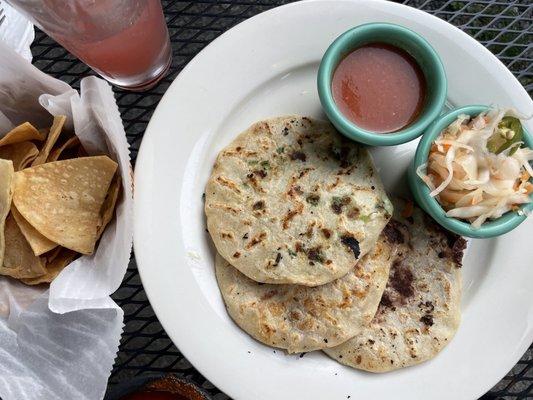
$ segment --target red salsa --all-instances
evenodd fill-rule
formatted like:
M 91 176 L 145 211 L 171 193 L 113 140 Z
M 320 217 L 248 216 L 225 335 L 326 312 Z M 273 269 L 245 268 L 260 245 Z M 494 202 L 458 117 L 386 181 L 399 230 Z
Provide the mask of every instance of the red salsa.
M 385 43 L 371 43 L 356 49 L 347 55 L 339 64 L 334 73 L 332 81 L 332 91 L 334 100 L 341 112 L 352 122 L 363 129 L 379 133 L 390 133 L 404 128 L 416 119 L 424 104 L 426 88 L 426 83 L 422 70 L 413 57 L 403 50 Z

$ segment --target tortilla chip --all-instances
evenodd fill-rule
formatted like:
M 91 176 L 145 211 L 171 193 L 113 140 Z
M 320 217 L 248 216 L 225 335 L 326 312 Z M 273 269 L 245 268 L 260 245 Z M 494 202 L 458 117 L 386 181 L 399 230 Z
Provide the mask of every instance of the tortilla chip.
M 75 147 L 80 145 L 80 142 L 78 137 L 76 136 L 72 136 L 72 137 L 68 139 L 60 146 L 53 149 L 50 153 L 48 157 L 47 162 L 52 162 L 57 161 L 64 151 L 70 149 L 75 148 Z
M 50 131 L 50 128 L 39 128 L 38 130 L 41 135 L 46 139 L 47 138 Z
M 3 146 L 34 140 L 42 141 L 47 137 L 44 135 L 34 127 L 27 121 L 8 132 L 5 136 L 0 139 L 0 147 Z
M 100 211 L 100 221 L 99 225 L 97 229 L 97 240 L 99 239 L 107 226 L 113 217 L 117 200 L 118 199 L 121 187 L 121 179 L 119 174 L 116 174 L 112 181 L 110 186 L 106 197 Z
M 90 254 L 94 251 L 94 247 L 97 237 L 97 229 L 100 222 L 100 211 L 118 165 L 107 156 L 94 156 L 53 162 L 25 169 L 15 173 L 13 201 L 20 214 L 35 228 L 48 239 L 62 246 L 83 254 Z
M 8 160 L 0 160 L 0 267 L 2 266 L 5 252 L 5 241 L 4 230 L 6 219 L 9 213 L 12 199 L 12 187 L 14 175 L 14 171 L 12 162 Z
M 59 245 L 51 241 L 41 234 L 30 224 L 23 217 L 19 212 L 14 205 L 11 208 L 11 212 L 19 228 L 24 236 L 28 242 L 34 253 L 34 255 L 39 256 L 53 249 Z
M 46 272 L 42 260 L 34 254 L 12 215 L 10 214 L 6 220 L 5 229 L 5 241 L 6 245 L 5 254 L 2 267 L 0 267 L 0 275 L 7 275 L 17 279 L 26 278 L 33 278 L 44 275 Z
M 52 262 L 64 248 L 60 246 L 56 246 L 53 250 L 49 251 L 49 252 L 42 255 L 41 258 L 43 258 L 46 260 L 46 264 L 48 264 Z
M 33 161 L 32 166 L 40 165 L 45 163 L 48 157 L 50 152 L 57 141 L 61 133 L 61 131 L 66 120 L 66 116 L 55 116 L 50 131 L 42 148 L 37 158 Z
M 77 150 L 77 157 L 80 158 L 89 156 L 89 155 L 86 151 L 84 147 L 80 144 L 80 145 Z
M 66 266 L 67 266 L 75 259 L 80 255 L 73 251 L 63 248 L 58 248 L 62 250 L 60 250 L 58 254 L 53 261 L 46 264 L 46 271 L 47 271 L 44 275 L 34 278 L 26 279 L 22 279 L 22 282 L 28 285 L 35 285 L 52 282 Z
M 38 155 L 39 151 L 36 145 L 30 141 L 29 141 L 8 145 L 0 147 L 0 158 L 13 161 L 14 170 L 17 171 L 21 170 L 31 163 Z

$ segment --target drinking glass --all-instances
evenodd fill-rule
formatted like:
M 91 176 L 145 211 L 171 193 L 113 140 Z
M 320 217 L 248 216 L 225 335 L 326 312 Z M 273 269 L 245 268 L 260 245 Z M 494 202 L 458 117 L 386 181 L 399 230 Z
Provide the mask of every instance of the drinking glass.
M 128 90 L 142 91 L 154 86 L 168 71 L 171 61 L 171 46 L 160 0 L 6 0 L 9 4 L 24 14 L 36 25 L 112 84 Z

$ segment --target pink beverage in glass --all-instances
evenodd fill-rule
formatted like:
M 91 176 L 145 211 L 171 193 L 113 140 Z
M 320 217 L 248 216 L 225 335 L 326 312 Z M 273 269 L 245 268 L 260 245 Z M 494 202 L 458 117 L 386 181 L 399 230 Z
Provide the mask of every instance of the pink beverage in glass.
M 171 60 L 171 49 L 168 32 L 161 6 L 160 0 L 6 0 L 12 5 L 31 18 L 33 22 L 80 59 L 110 82 L 120 87 L 131 90 L 145 90 L 155 85 L 167 73 Z

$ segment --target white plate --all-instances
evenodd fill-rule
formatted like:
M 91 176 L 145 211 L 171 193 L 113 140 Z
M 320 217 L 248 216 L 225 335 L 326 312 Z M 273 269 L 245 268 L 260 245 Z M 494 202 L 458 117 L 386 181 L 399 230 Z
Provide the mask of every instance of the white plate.
M 311 399 L 330 400 L 355 399 L 473 399 L 487 391 L 511 369 L 533 340 L 533 269 L 532 220 L 528 221 L 506 236 L 492 240 L 477 240 L 470 243 L 464 267 L 463 321 L 455 338 L 434 360 L 414 367 L 379 375 L 360 372 L 340 365 L 319 352 L 298 356 L 290 356 L 254 341 L 236 326 L 226 313 L 214 276 L 213 249 L 205 229 L 202 193 L 217 152 L 254 121 L 268 117 L 294 113 L 323 117 L 316 90 L 316 73 L 321 56 L 332 40 L 345 30 L 362 23 L 380 21 L 398 23 L 418 32 L 431 42 L 443 59 L 449 80 L 449 100 L 457 106 L 477 103 L 513 106 L 529 114 L 533 114 L 533 104 L 525 91 L 506 68 L 480 44 L 447 23 L 420 11 L 390 2 L 363 0 L 359 1 L 316 1 L 292 4 L 263 13 L 242 23 L 221 36 L 194 58 L 175 80 L 161 101 L 147 129 L 136 166 L 135 220 L 135 246 L 138 265 L 146 292 L 159 319 L 172 340 L 201 373 L 234 399 Z M 387 188 L 395 192 L 405 191 L 403 174 L 417 144 L 413 142 L 403 146 L 373 149 L 374 158 Z

